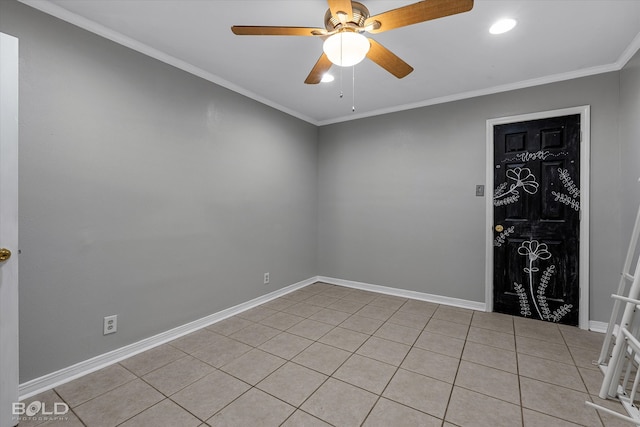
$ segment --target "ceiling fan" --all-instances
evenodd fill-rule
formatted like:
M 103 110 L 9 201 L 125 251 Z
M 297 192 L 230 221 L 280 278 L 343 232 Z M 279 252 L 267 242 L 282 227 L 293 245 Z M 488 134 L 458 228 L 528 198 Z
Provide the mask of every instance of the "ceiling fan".
M 371 16 L 368 9 L 361 3 L 349 0 L 328 0 L 329 7 L 324 18 L 325 28 L 270 26 L 231 26 L 232 32 L 237 35 L 317 36 L 324 39 L 323 53 L 305 80 L 305 84 L 317 84 L 333 64 L 341 66 L 350 66 L 368 58 L 398 78 L 402 78 L 414 71 L 412 67 L 389 50 L 373 39 L 365 37 L 363 33 L 375 34 L 401 27 L 469 11 L 473 8 L 473 0 L 426 0 Z

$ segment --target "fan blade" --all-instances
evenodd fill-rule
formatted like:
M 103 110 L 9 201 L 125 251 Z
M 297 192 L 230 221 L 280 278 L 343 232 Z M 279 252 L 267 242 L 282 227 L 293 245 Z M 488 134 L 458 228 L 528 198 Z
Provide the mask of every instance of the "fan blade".
M 307 84 L 319 84 L 323 76 L 330 68 L 333 65 L 327 56 L 324 52 L 314 66 L 304 83 Z
M 337 18 L 343 23 L 350 22 L 353 18 L 353 11 L 352 7 L 351 0 L 328 0 L 329 7 L 332 15 Z
M 303 36 L 310 36 L 323 35 L 327 33 L 326 29 L 305 27 L 288 27 L 266 26 L 232 26 L 231 29 L 234 34 L 239 35 L 258 35 Z
M 389 11 L 370 17 L 366 20 L 364 25 L 370 33 L 377 33 L 430 20 L 465 12 L 470 11 L 473 7 L 473 0 L 426 0 Z M 381 25 L 377 28 L 376 20 Z
M 413 68 L 389 50 L 373 39 L 369 39 L 371 46 L 366 58 L 368 58 L 395 76 L 400 79 L 406 76 L 412 72 Z

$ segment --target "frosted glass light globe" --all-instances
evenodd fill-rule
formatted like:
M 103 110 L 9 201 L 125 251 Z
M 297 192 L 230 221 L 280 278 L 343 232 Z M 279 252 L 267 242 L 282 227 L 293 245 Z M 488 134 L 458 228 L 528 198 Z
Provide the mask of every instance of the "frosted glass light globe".
M 346 67 L 354 65 L 362 61 L 366 56 L 370 48 L 370 43 L 368 39 L 360 33 L 344 31 L 333 35 L 326 39 L 323 45 L 323 50 L 331 62 L 336 65 Z

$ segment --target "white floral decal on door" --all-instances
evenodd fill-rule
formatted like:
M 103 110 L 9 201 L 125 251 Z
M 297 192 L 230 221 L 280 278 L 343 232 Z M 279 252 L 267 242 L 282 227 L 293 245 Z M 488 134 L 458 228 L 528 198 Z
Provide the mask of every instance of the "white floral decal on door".
M 566 169 L 558 168 L 559 176 L 562 183 L 567 193 L 563 193 L 554 191 L 551 192 L 554 197 L 555 197 L 555 201 L 558 201 L 572 208 L 578 212 L 580 208 L 579 196 L 580 198 L 580 192 L 573 180 Z
M 508 237 L 512 234 L 513 234 L 515 230 L 515 226 L 511 226 L 501 232 L 500 233 L 494 240 L 494 246 L 496 247 L 500 247 L 506 242 Z
M 494 191 L 494 206 L 501 206 L 517 202 L 520 197 L 520 189 L 529 194 L 534 194 L 538 192 L 539 185 L 535 177 L 529 168 L 523 168 L 518 167 L 506 170 L 506 176 L 512 183 L 505 182 L 499 185 Z
M 552 312 L 549 307 L 546 295 L 546 290 L 552 276 L 556 270 L 556 266 L 552 264 L 545 269 L 540 279 L 540 283 L 536 287 L 534 277 L 534 273 L 539 272 L 538 261 L 550 259 L 552 255 L 548 249 L 548 245 L 535 240 L 523 241 L 518 250 L 518 254 L 528 257 L 528 266 L 522 270 L 528 275 L 529 294 L 528 295 L 523 285 L 518 283 L 514 282 L 514 288 L 519 298 L 520 308 L 520 312 L 525 318 L 533 315 L 530 306 L 530 300 L 533 305 L 539 318 L 543 320 L 558 322 L 573 309 L 573 304 L 565 304 Z

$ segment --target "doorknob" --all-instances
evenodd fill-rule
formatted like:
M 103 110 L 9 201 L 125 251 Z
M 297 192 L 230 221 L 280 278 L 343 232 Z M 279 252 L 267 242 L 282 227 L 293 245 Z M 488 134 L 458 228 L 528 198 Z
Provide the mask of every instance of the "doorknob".
M 8 260 L 11 256 L 11 251 L 5 248 L 0 248 L 0 262 Z
M 495 226 L 495 231 L 498 232 L 502 232 L 504 229 L 505 228 L 501 225 L 499 224 Z

